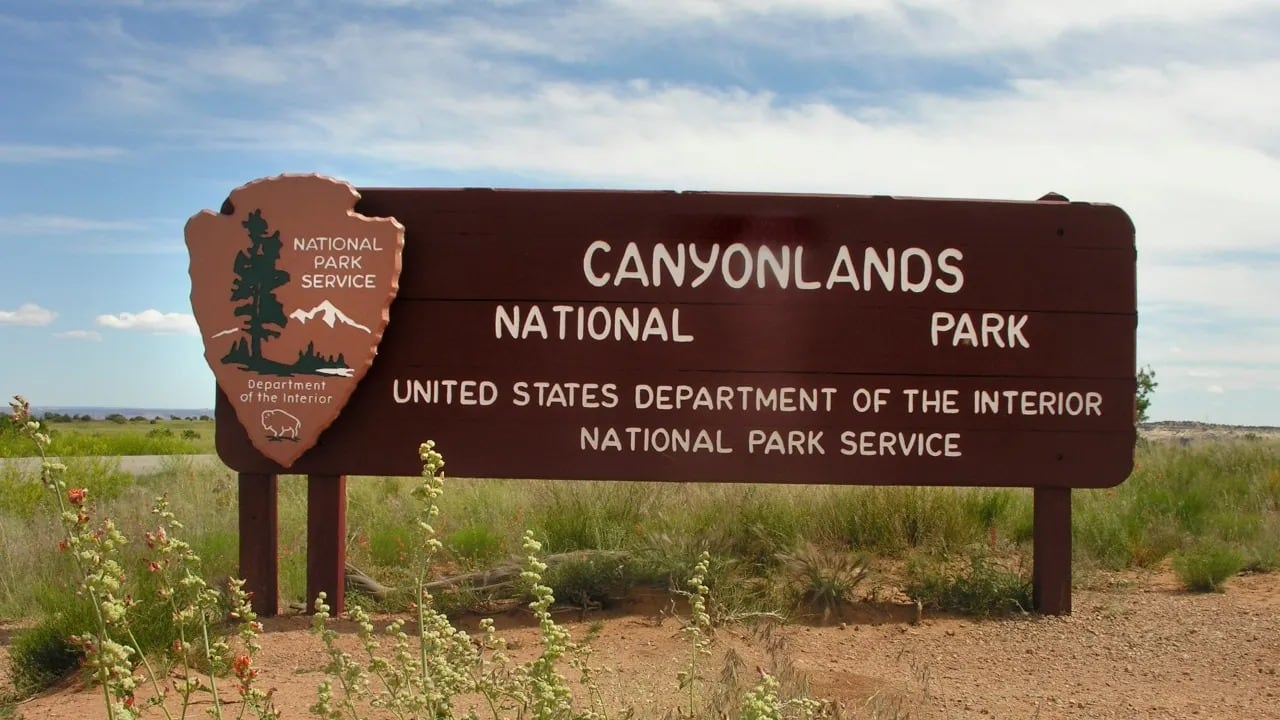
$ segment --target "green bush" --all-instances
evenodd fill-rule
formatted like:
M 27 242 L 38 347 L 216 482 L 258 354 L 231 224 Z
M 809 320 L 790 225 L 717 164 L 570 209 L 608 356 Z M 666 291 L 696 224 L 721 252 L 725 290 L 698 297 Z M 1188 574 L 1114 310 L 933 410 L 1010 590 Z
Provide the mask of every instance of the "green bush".
M 652 579 L 643 575 L 636 563 L 627 554 L 594 553 L 578 558 L 571 558 L 546 571 L 544 581 L 553 591 L 557 600 L 584 608 L 606 608 L 627 597 L 631 590 L 638 585 L 645 584 Z
M 74 618 L 64 614 L 47 614 L 41 616 L 37 624 L 28 629 L 17 632 L 8 648 L 10 659 L 10 680 L 18 695 L 23 696 L 47 687 L 74 672 L 80 665 L 82 654 L 69 640 L 72 634 L 81 631 L 92 622 L 89 617 Z M 91 608 L 85 603 L 83 611 L 92 612 Z
M 960 488 L 904 487 L 844 487 L 832 498 L 830 515 L 832 526 L 838 529 L 839 537 L 835 538 L 854 548 L 885 555 L 896 554 L 915 548 L 927 548 L 943 552 L 950 552 L 968 545 L 986 536 L 986 528 L 975 523 L 966 506 L 965 495 L 976 491 Z
M 1243 553 L 1236 548 L 1216 542 L 1202 542 L 1175 555 L 1173 559 L 1173 567 L 1176 575 L 1187 589 L 1200 592 L 1220 592 L 1224 582 L 1244 568 L 1245 559 Z
M 841 617 L 843 607 L 855 601 L 855 590 L 867 578 L 871 563 L 867 556 L 843 550 L 820 547 L 812 543 L 806 543 L 794 551 L 779 554 L 783 567 L 791 609 L 806 613 L 820 613 L 822 621 L 826 622 L 832 614 Z
M 908 579 L 905 589 L 906 593 L 925 607 L 982 616 L 1030 610 L 1032 606 L 1032 588 L 1029 575 L 1024 569 L 992 556 L 984 546 L 974 546 L 959 563 L 945 557 L 940 560 L 921 557 L 913 559 L 908 568 Z
M 478 565 L 499 558 L 503 553 L 505 544 L 503 536 L 491 528 L 480 525 L 469 525 L 450 533 L 444 540 L 444 544 L 454 556 L 471 565 Z

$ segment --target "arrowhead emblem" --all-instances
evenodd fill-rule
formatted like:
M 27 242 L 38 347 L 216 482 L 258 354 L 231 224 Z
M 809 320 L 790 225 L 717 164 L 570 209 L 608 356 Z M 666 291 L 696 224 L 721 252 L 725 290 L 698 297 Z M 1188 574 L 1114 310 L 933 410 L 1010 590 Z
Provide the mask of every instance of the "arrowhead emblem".
M 286 469 L 318 442 L 321 433 L 336 419 L 372 363 L 389 318 L 389 310 L 398 288 L 405 228 L 393 218 L 368 218 L 353 211 L 360 194 L 348 183 L 316 175 L 284 175 L 252 182 L 233 191 L 222 214 L 204 210 L 188 220 L 185 233 L 189 252 L 193 310 L 204 342 L 206 360 L 257 450 Z

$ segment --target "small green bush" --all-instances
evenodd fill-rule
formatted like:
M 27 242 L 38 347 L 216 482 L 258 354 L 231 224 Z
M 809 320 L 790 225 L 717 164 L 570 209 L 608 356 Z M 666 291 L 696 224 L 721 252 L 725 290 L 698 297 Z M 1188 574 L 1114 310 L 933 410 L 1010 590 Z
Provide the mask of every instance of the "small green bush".
M 468 525 L 449 534 L 443 543 L 454 556 L 471 565 L 478 565 L 495 559 L 501 556 L 505 545 L 503 536 L 487 526 L 477 525 Z
M 1217 542 L 1203 542 L 1174 555 L 1173 566 L 1176 575 L 1187 589 L 1199 592 L 1220 592 L 1225 581 L 1236 574 L 1244 567 L 1245 561 L 1243 553 L 1236 548 Z
M 625 554 L 600 553 L 569 559 L 546 571 L 544 582 L 559 600 L 583 608 L 606 608 L 625 598 L 632 589 L 646 581 L 636 564 Z
M 826 622 L 833 613 L 840 618 L 844 606 L 854 602 L 856 589 L 869 574 L 870 564 L 867 556 L 842 550 L 820 547 L 811 543 L 806 543 L 796 550 L 777 555 L 782 561 L 792 608 L 802 612 L 820 612 L 822 621 Z
M 1032 606 L 1032 588 L 1029 576 L 1022 568 L 991 556 L 984 546 L 975 546 L 960 563 L 946 558 L 939 560 L 917 557 L 909 565 L 906 593 L 925 607 L 983 616 L 1029 610 Z
M 92 622 L 89 617 L 74 618 L 64 614 L 42 615 L 35 626 L 17 633 L 8 648 L 10 659 L 10 680 L 18 695 L 23 696 L 47 687 L 74 672 L 80 665 L 82 654 L 69 640 L 72 634 L 81 631 Z M 85 612 L 93 612 L 87 604 L 83 608 Z

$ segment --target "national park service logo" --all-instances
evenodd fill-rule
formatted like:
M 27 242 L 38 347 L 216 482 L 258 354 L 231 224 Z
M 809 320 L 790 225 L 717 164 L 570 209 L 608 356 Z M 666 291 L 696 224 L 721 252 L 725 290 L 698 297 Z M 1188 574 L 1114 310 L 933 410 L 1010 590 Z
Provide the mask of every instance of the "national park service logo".
M 315 175 L 284 175 L 252 182 L 233 191 L 221 213 L 204 210 L 188 220 L 185 232 L 189 252 L 193 310 L 205 345 L 205 357 L 257 450 L 284 467 L 290 467 L 337 417 L 371 364 L 389 317 L 389 308 L 398 288 L 405 229 L 393 218 L 368 218 L 353 212 L 360 193 L 347 183 Z

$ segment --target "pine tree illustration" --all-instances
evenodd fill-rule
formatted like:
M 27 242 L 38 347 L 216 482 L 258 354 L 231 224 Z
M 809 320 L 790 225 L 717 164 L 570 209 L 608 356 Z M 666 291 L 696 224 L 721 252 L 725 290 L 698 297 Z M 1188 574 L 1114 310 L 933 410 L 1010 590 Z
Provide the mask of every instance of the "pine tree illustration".
M 250 246 L 237 254 L 234 263 L 236 278 L 233 282 L 231 301 L 245 301 L 234 309 L 234 315 L 245 318 L 245 331 L 250 337 L 248 357 L 244 364 L 248 369 L 263 369 L 262 343 L 281 335 L 277 328 L 282 328 L 289 322 L 284 309 L 273 291 L 289 282 L 290 274 L 276 267 L 282 246 L 279 231 L 267 235 L 269 227 L 260 210 L 252 211 L 242 224 L 250 240 Z

